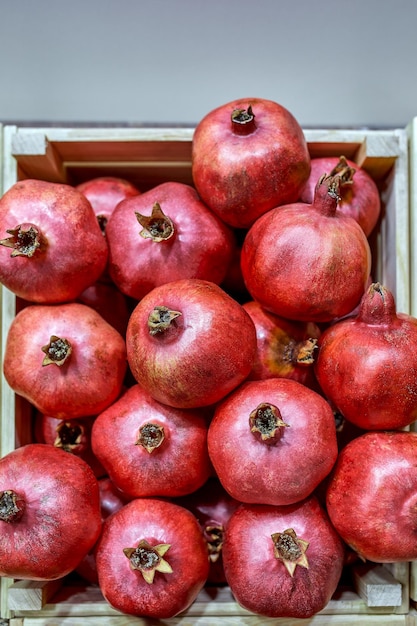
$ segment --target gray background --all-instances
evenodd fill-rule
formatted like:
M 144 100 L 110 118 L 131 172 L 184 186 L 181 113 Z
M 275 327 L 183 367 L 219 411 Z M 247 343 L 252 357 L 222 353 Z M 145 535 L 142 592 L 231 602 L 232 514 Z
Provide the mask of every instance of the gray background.
M 398 127 L 406 125 L 417 113 L 417 0 L 349 0 L 345 2 L 319 0 L 0 0 L 0 122 L 42 122 L 148 124 L 194 124 L 213 108 L 236 98 L 253 96 L 272 99 L 287 107 L 303 126 L 335 127 L 339 126 Z

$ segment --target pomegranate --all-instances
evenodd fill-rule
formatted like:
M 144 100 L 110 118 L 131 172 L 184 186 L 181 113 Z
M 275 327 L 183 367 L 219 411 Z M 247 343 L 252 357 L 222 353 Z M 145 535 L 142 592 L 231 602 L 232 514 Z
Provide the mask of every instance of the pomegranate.
M 178 409 L 164 405 L 155 400 L 138 385 L 134 385 L 106 410 L 99 415 L 94 423 L 92 433 L 92 447 L 95 454 L 106 469 L 107 473 L 117 487 L 130 497 L 161 496 L 173 497 L 193 492 L 204 484 L 211 472 L 207 449 L 207 426 L 205 416 L 202 411 Z
M 310 173 L 310 156 L 302 129 L 292 114 L 279 103 L 260 98 L 248 98 L 231 101 L 216 108 L 204 116 L 195 128 L 192 144 L 192 173 L 194 184 L 203 201 L 225 222 L 236 228 L 249 228 L 258 217 L 276 206 L 296 201 Z
M 63 577 L 75 568 L 97 541 L 101 528 L 98 483 L 90 467 L 80 458 L 46 444 L 32 443 L 16 449 L 0 459 L 0 575 L 20 579 L 51 580 Z
M 80 293 L 99 278 L 106 266 L 108 255 L 108 246 L 102 235 L 90 203 L 81 192 L 68 185 L 29 179 L 15 183 L 0 199 L 0 232 L 9 235 L 0 240 L 0 282 L 18 296 L 30 302 L 47 304 L 67 302 L 77 298 Z
M 114 284 L 99 280 L 84 290 L 77 299 L 77 301 L 89 306 L 95 310 L 112 326 L 125 338 L 127 326 L 131 311 L 131 304 L 128 298 L 118 290 Z
M 210 563 L 210 569 L 207 582 L 214 585 L 224 584 L 227 582 L 225 577 L 222 556 L 222 548 L 225 528 L 232 514 L 240 504 L 227 493 L 216 476 L 211 476 L 202 487 L 190 494 L 181 498 L 177 498 L 175 502 L 188 509 L 195 515 L 199 522 L 208 548 Z
M 356 220 L 362 228 L 368 238 L 378 221 L 381 211 L 381 202 L 378 188 L 372 177 L 362 168 L 342 155 L 338 157 L 319 157 L 311 159 L 311 169 L 310 176 L 300 195 L 301 201 L 311 204 L 314 198 L 314 192 L 317 182 L 323 174 L 339 175 L 341 179 L 340 184 L 340 199 L 338 205 L 338 210 Z
M 253 613 L 268 617 L 308 618 L 319 612 L 327 605 L 336 589 L 342 573 L 344 558 L 344 545 L 314 496 L 302 502 L 287 506 L 275 506 L 242 504 L 232 515 L 226 528 L 223 546 L 223 562 L 227 580 L 233 594 L 240 605 Z
M 79 184 L 74 188 L 85 195 L 91 204 L 101 229 L 104 234 L 106 230 L 107 223 L 116 206 L 123 200 L 140 194 L 140 190 L 132 183 L 124 178 L 113 176 L 100 176 L 88 180 Z
M 109 477 L 105 476 L 98 480 L 100 503 L 101 517 L 103 521 L 120 509 L 129 501 L 124 494 L 119 491 Z M 88 553 L 77 567 L 76 572 L 86 580 L 93 584 L 98 584 L 98 579 L 95 556 L 95 546 Z
M 314 201 L 311 205 L 299 202 L 275 208 L 258 219 L 248 232 L 243 244 L 241 258 L 243 276 L 249 293 L 265 308 L 282 317 L 302 321 L 327 322 L 351 312 L 359 302 L 366 288 L 371 268 L 371 253 L 368 241 L 363 231 L 354 219 L 337 211 L 340 176 L 324 176 L 317 184 Z
M 232 260 L 234 250 L 236 243 L 232 230 L 210 211 L 199 198 L 195 189 L 188 185 L 176 182 L 168 182 L 157 186 L 140 195 L 122 202 L 117 206 L 107 224 L 106 233 L 109 246 L 109 274 L 113 281 L 122 292 L 138 301 L 154 287 L 170 281 L 186 278 L 197 278 L 211 281 L 218 284 L 222 281 Z
M 275 315 L 264 309 L 257 301 L 252 300 L 244 303 L 243 307 L 249 314 L 255 325 L 257 336 L 257 357 L 249 377 L 250 380 L 259 380 L 274 377 L 290 378 L 311 387 L 316 387 L 316 382 L 313 367 L 318 339 L 321 333 L 319 326 L 313 322 L 300 322 L 288 320 Z
M 96 415 L 109 406 L 120 395 L 127 367 L 125 342 L 120 334 L 95 311 L 86 305 L 74 302 L 54 305 L 42 305 L 32 304 L 22 309 L 11 322 L 6 342 L 3 365 L 5 378 L 12 389 L 31 403 L 42 413 L 61 419 L 68 419 Z
M 342 320 L 327 328 L 320 337 L 318 354 L 315 364 L 316 376 L 323 392 L 346 420 L 365 430 L 382 430 L 399 429 L 409 425 L 417 419 L 417 318 L 397 312 L 393 294 L 379 283 L 372 283 L 362 298 L 357 316 Z
M 343 539 L 362 559 L 380 563 L 402 561 L 411 561 L 417 559 L 417 516 L 417 433 L 409 431 L 374 431 L 365 433 L 349 442 L 340 452 L 330 481 L 327 488 L 326 503 L 329 516 L 335 528 Z
M 49 444 L 73 454 L 77 455 L 90 465 L 96 477 L 104 476 L 106 472 L 101 464 L 92 452 L 91 441 L 91 431 L 95 416 L 91 416 L 80 418 L 65 420 L 61 420 L 51 416 L 43 414 L 37 411 L 34 418 L 34 437 L 36 442 Z
M 257 344 L 255 327 L 249 315 L 238 302 L 213 283 L 197 279 L 183 279 L 156 287 L 139 302 L 131 314 L 126 334 L 127 356 L 131 371 L 136 381 L 158 401 L 179 408 L 191 408 L 208 406 L 217 402 L 241 383 L 249 374 L 253 365 Z
M 185 508 L 171 502 L 150 498 L 136 498 L 104 521 L 103 530 L 96 552 L 96 562 L 100 588 L 105 598 L 116 610 L 132 615 L 162 619 L 173 617 L 189 607 L 205 584 L 209 570 L 207 547 L 197 520 L 193 514 Z
M 289 505 L 306 498 L 330 472 L 336 460 L 338 450 L 334 415 L 329 405 L 322 396 L 298 382 L 283 378 L 271 378 L 265 380 L 245 382 L 218 404 L 208 430 L 208 448 L 210 457 L 217 475 L 223 486 L 230 495 L 240 502 L 276 505 Z

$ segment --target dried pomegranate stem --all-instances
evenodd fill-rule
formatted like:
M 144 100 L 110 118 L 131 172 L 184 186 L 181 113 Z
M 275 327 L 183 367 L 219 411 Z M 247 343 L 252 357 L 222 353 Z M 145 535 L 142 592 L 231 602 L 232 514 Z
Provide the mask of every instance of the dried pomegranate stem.
M 281 438 L 285 428 L 290 426 L 283 421 L 279 410 L 276 406 L 269 403 L 260 403 L 258 407 L 251 412 L 249 418 L 249 423 L 251 431 L 257 439 L 266 444 L 273 445 L 277 443 Z
M 298 538 L 294 530 L 290 528 L 282 532 L 275 533 L 271 535 L 274 546 L 274 556 L 278 559 L 282 561 L 290 575 L 293 576 L 297 565 L 304 567 L 308 569 L 309 566 L 306 554 L 305 554 L 309 544 L 308 542 L 300 538 Z
M 317 347 L 318 340 L 314 338 L 308 338 L 307 340 L 303 341 L 297 343 L 294 347 L 292 358 L 293 363 L 300 365 L 312 365 L 314 362 L 314 352 Z
M 84 434 L 84 428 L 80 425 L 74 422 L 66 421 L 61 421 L 56 429 L 57 435 L 54 443 L 54 447 L 61 448 L 66 451 L 71 452 L 80 445 Z
M 132 570 L 138 570 L 142 575 L 144 579 L 148 584 L 152 584 L 155 576 L 155 572 L 168 573 L 174 572 L 169 564 L 163 557 L 172 545 L 168 544 L 159 544 L 152 546 L 145 540 L 141 540 L 138 544 L 136 548 L 125 548 L 123 552 L 130 562 L 130 566 Z
M 163 305 L 161 306 L 157 306 L 153 309 L 148 318 L 148 322 L 149 334 L 154 335 L 167 331 L 171 326 L 174 319 L 182 315 L 181 312 L 172 310 L 167 307 Z
M 19 224 L 16 228 L 6 230 L 7 233 L 11 235 L 11 237 L 0 240 L 0 245 L 14 249 L 11 254 L 12 257 L 20 256 L 24 256 L 31 258 L 37 251 L 40 252 L 46 247 L 46 243 L 39 230 L 34 224 Z
M 232 111 L 231 117 L 232 129 L 233 133 L 241 135 L 248 135 L 252 133 L 256 130 L 255 120 L 255 116 L 252 110 L 251 104 L 247 109 L 236 109 Z
M 8 523 L 17 522 L 22 516 L 25 509 L 25 503 L 22 497 L 12 490 L 7 490 L 0 492 L 0 520 Z
M 149 453 L 151 453 L 162 444 L 165 438 L 165 435 L 163 426 L 149 422 L 140 427 L 139 431 L 139 435 L 135 445 L 140 445 Z
M 67 339 L 52 335 L 49 344 L 42 347 L 42 350 L 46 355 L 43 360 L 42 365 L 45 366 L 50 364 L 54 364 L 58 366 L 62 366 L 67 360 L 70 356 L 72 351 L 72 347 L 70 343 Z
M 208 549 L 210 562 L 214 563 L 218 561 L 220 557 L 223 545 L 224 533 L 224 526 L 220 523 L 212 520 L 208 520 L 204 525 L 203 530 L 203 535 L 205 539 Z
M 151 239 L 155 242 L 165 241 L 171 238 L 175 232 L 174 224 L 170 218 L 162 211 L 160 204 L 157 201 L 153 206 L 151 216 L 146 216 L 139 213 L 135 212 L 136 217 L 139 223 L 143 228 L 139 234 L 146 239 Z
M 338 164 L 331 170 L 330 175 L 334 177 L 337 173 L 340 177 L 340 182 L 341 186 L 349 185 L 353 185 L 353 178 L 356 171 L 353 167 L 349 166 L 345 156 L 341 155 Z

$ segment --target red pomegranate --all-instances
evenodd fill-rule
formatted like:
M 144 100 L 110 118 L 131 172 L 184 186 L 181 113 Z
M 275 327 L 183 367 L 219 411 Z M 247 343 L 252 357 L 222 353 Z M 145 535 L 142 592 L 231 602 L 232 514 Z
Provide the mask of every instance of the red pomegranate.
M 99 278 L 106 266 L 108 255 L 108 247 L 99 227 L 90 203 L 81 192 L 68 185 L 29 179 L 14 184 L 0 199 L 0 235 L 5 234 L 0 243 L 0 282 L 18 296 L 30 302 L 47 304 L 67 302 L 77 298 L 80 293 Z
M 393 294 L 379 283 L 372 283 L 362 298 L 357 316 L 342 320 L 327 328 L 320 337 L 318 353 L 314 367 L 319 384 L 325 395 L 347 420 L 364 430 L 383 430 L 398 429 L 408 426 L 417 419 L 417 318 L 397 312 Z
M 326 400 L 316 392 L 293 380 L 282 378 L 270 378 L 265 380 L 245 382 L 218 404 L 208 430 L 208 448 L 210 457 L 217 475 L 223 486 L 230 495 L 240 502 L 276 505 L 289 505 L 306 498 L 330 472 L 336 460 L 338 450 L 335 423 L 333 412 Z
M 5 378 L 12 389 L 31 403 L 42 413 L 61 419 L 68 419 L 96 415 L 109 406 L 120 395 L 127 367 L 125 342 L 121 335 L 95 311 L 86 305 L 77 302 L 53 305 L 29 305 L 22 309 L 12 321 L 8 333 L 5 348 L 3 367 Z
M 344 558 L 344 546 L 325 513 L 314 496 L 302 502 L 288 506 L 275 506 L 242 504 L 232 515 L 226 528 L 223 546 L 223 561 L 227 580 L 233 594 L 240 605 L 253 613 L 267 617 L 309 618 L 325 608 L 336 589 L 342 573 Z
M 294 116 L 283 106 L 270 100 L 259 98 L 246 98 L 228 102 L 207 113 L 195 127 L 192 144 L 192 173 L 194 184 L 203 201 L 225 222 L 236 228 L 249 228 L 258 217 L 276 206 L 296 201 L 309 176 L 310 168 L 310 157 L 303 131 Z
M 140 190 L 131 182 L 123 178 L 114 176 L 100 176 L 88 180 L 82 183 L 78 184 L 75 188 L 86 196 L 91 204 L 100 226 L 103 233 L 105 233 L 107 223 L 116 206 L 123 200 L 140 194 Z
M 311 387 L 316 387 L 316 382 L 313 367 L 318 339 L 321 333 L 319 326 L 313 322 L 299 322 L 284 319 L 271 313 L 262 307 L 258 302 L 252 300 L 244 303 L 243 307 L 249 314 L 255 325 L 257 336 L 257 357 L 249 377 L 250 380 L 259 380 L 274 377 L 290 378 Z
M 250 317 L 240 304 L 214 283 L 197 279 L 183 279 L 156 287 L 139 302 L 131 314 L 126 334 L 127 354 L 131 371 L 137 382 L 160 402 L 179 408 L 192 408 L 213 405 L 240 384 L 250 373 L 256 353 L 256 334 L 255 327 Z
M 187 410 L 170 407 L 155 400 L 138 385 L 134 385 L 106 410 L 99 415 L 94 423 L 92 433 L 92 446 L 94 453 L 106 469 L 107 473 L 117 487 L 129 497 L 167 496 L 174 497 L 190 493 L 202 486 L 209 476 L 211 471 L 207 449 L 207 426 L 204 412 L 197 409 Z
M 381 211 L 381 202 L 378 188 L 375 182 L 368 172 L 343 156 L 339 157 L 319 157 L 311 159 L 311 170 L 309 178 L 300 195 L 301 201 L 311 204 L 314 198 L 314 192 L 317 182 L 323 174 L 339 175 L 341 179 L 340 184 L 340 199 L 338 205 L 338 210 L 356 220 L 364 231 L 368 238 L 378 221 Z
M 84 290 L 77 299 L 77 301 L 89 306 L 95 310 L 112 326 L 125 338 L 127 326 L 131 311 L 131 304 L 126 296 L 120 292 L 114 284 L 100 280 Z
M 248 232 L 243 244 L 241 259 L 243 276 L 248 290 L 254 300 L 258 301 L 263 307 L 284 318 L 303 321 L 326 322 L 350 313 L 358 304 L 365 290 L 371 268 L 371 253 L 368 241 L 363 231 L 354 219 L 337 211 L 340 177 L 324 176 L 317 185 L 312 205 L 300 202 L 275 208 L 259 218 Z
M 100 503 L 101 517 L 103 521 L 120 509 L 129 501 L 124 494 L 119 491 L 109 477 L 105 476 L 98 480 Z M 91 584 L 98 585 L 98 579 L 95 555 L 95 548 L 94 546 L 76 568 L 76 572 Z
M 201 488 L 186 496 L 173 500 L 178 504 L 190 510 L 196 517 L 200 524 L 208 548 L 210 563 L 210 569 L 207 582 L 214 585 L 221 585 L 227 582 L 225 577 L 222 556 L 222 549 L 225 529 L 232 514 L 240 504 L 227 493 L 216 476 L 211 476 Z
M 365 433 L 349 442 L 340 452 L 327 489 L 326 504 L 329 516 L 336 530 L 343 539 L 362 559 L 380 563 L 402 561 L 411 561 L 417 559 L 417 545 L 416 541 L 417 525 L 417 433 L 409 431 L 376 431 Z
M 18 579 L 49 580 L 61 578 L 74 570 L 98 539 L 101 529 L 98 484 L 92 470 L 82 459 L 46 444 L 33 443 L 16 449 L 0 459 L 0 575 Z
M 117 610 L 127 614 L 156 619 L 168 619 L 184 611 L 191 605 L 206 582 L 209 570 L 208 552 L 198 521 L 190 511 L 171 502 L 150 498 L 136 498 L 105 520 L 96 552 L 96 562 L 100 588 L 107 602 Z
M 188 278 L 195 278 L 208 280 L 217 284 L 222 281 L 232 260 L 236 243 L 232 230 L 210 211 L 201 200 L 193 187 L 179 182 L 168 182 L 159 185 L 140 195 L 122 202 L 117 206 L 107 224 L 106 233 L 109 246 L 109 273 L 113 281 L 123 293 L 135 299 L 139 300 L 153 288 L 167 282 Z
M 36 442 L 49 444 L 80 457 L 91 467 L 96 477 L 101 477 L 105 475 L 105 470 L 92 451 L 91 442 L 91 431 L 95 416 L 64 420 L 43 414 L 37 411 L 34 417 L 34 438 Z

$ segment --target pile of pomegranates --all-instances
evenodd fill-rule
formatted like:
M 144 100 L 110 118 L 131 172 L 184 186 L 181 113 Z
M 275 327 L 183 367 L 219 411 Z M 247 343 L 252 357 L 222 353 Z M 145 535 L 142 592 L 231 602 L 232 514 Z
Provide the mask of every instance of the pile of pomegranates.
M 3 373 L 11 389 L 32 405 L 34 442 L 17 448 L 0 460 L 0 575 L 33 580 L 59 579 L 71 572 L 99 586 L 109 605 L 123 613 L 160 620 L 173 617 L 189 608 L 204 585 L 228 585 L 238 604 L 259 616 L 307 618 L 323 610 L 337 589 L 350 550 L 359 558 L 379 563 L 417 559 L 417 434 L 406 429 L 417 419 L 417 319 L 396 310 L 394 294 L 371 277 L 372 255 L 369 237 L 377 225 L 381 208 L 378 187 L 366 171 L 343 156 L 311 159 L 302 130 L 294 116 L 279 104 L 259 97 L 231 101 L 208 113 L 196 126 L 192 147 L 192 186 L 171 179 L 144 192 L 120 177 L 99 177 L 73 186 L 28 179 L 18 182 L 0 198 L 0 282 L 18 297 L 19 309 L 9 328 L 4 348 Z M 340 423 L 352 427 L 349 435 L 341 437 Z

